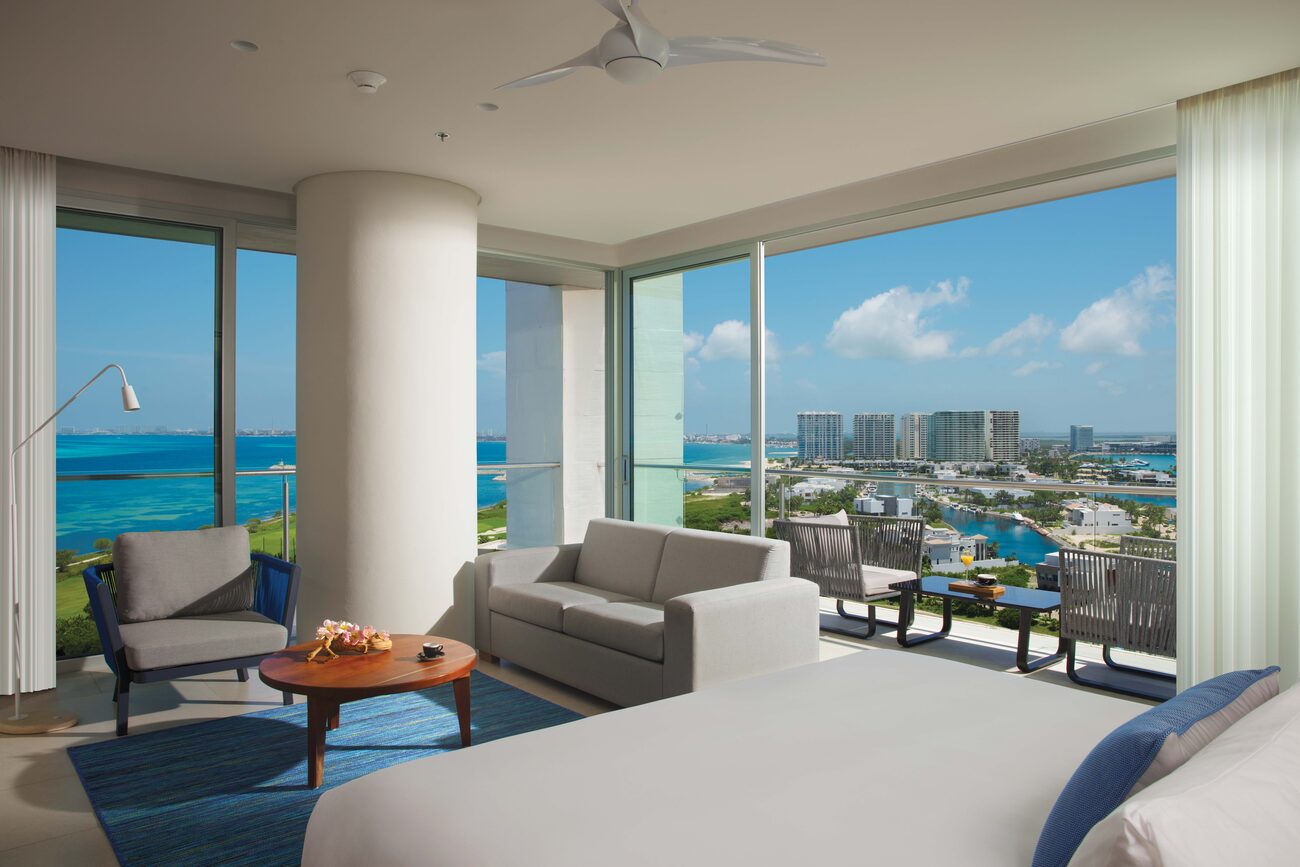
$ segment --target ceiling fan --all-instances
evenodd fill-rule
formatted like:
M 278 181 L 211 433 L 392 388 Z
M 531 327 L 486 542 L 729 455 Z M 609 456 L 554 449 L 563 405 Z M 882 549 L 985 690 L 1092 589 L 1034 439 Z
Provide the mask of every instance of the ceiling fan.
M 618 19 L 619 23 L 605 33 L 597 46 L 570 60 L 551 68 L 505 84 L 499 88 L 529 87 L 554 81 L 585 67 L 602 69 L 612 78 L 624 84 L 645 84 L 659 75 L 664 68 L 724 61 L 764 61 L 826 66 L 828 62 L 817 52 L 787 43 L 768 40 L 736 37 L 696 36 L 667 38 L 655 29 L 643 15 L 636 0 L 595 0 Z

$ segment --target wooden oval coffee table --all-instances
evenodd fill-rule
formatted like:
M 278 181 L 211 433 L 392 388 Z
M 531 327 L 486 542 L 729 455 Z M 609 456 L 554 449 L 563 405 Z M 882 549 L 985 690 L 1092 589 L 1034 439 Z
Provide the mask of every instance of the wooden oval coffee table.
M 338 729 L 340 704 L 367 698 L 425 689 L 449 682 L 453 685 L 462 745 L 470 745 L 470 674 L 476 664 L 475 650 L 460 642 L 435 636 L 392 634 L 393 648 L 388 651 L 363 654 L 343 653 L 333 659 L 322 653 L 309 663 L 305 658 L 320 642 L 296 645 L 267 657 L 258 665 L 261 680 L 275 689 L 305 696 L 307 700 L 308 724 L 308 784 L 314 789 L 322 784 L 326 730 Z M 426 642 L 443 644 L 445 656 L 424 663 L 417 658 Z

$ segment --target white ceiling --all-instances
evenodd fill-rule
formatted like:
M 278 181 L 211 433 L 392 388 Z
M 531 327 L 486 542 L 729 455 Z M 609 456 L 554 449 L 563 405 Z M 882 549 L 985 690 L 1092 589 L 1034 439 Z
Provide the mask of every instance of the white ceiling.
M 671 70 L 650 85 L 628 88 L 590 69 L 544 87 L 494 92 L 494 86 L 570 58 L 594 44 L 615 19 L 588 0 L 223 0 L 0 0 L 0 143 L 110 164 L 282 191 L 304 177 L 331 170 L 380 169 L 421 173 L 461 182 L 481 193 L 483 223 L 611 244 L 785 199 L 1171 102 L 1175 99 L 1300 65 L 1300 3 L 1295 0 L 760 0 L 642 0 L 647 16 L 667 35 L 747 35 L 794 42 L 822 51 L 829 69 L 772 64 L 715 64 Z M 344 76 L 352 69 L 377 69 L 391 81 L 372 97 L 359 94 Z M 228 46 L 230 39 L 253 39 L 262 51 L 243 55 Z M 502 107 L 493 114 L 475 108 L 489 99 Z

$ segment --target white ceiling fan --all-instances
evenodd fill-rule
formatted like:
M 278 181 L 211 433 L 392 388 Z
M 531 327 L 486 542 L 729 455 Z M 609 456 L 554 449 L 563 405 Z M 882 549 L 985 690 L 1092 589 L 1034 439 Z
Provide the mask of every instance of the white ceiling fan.
M 724 61 L 764 61 L 826 66 L 828 62 L 817 52 L 787 43 L 768 40 L 736 37 L 698 36 L 667 38 L 655 29 L 641 13 L 637 0 L 595 0 L 621 21 L 602 37 L 597 46 L 577 57 L 551 68 L 502 85 L 497 89 L 534 86 L 554 81 L 585 67 L 601 68 L 612 78 L 626 84 L 640 84 L 654 79 L 664 68 Z

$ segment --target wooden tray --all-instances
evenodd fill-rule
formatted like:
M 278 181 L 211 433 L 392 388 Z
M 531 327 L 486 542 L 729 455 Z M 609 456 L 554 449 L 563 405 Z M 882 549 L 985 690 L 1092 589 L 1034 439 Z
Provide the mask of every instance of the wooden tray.
M 1001 585 L 981 585 L 973 582 L 959 581 L 953 581 L 948 586 L 949 591 L 964 593 L 987 599 L 994 599 L 1005 594 L 1005 588 Z

